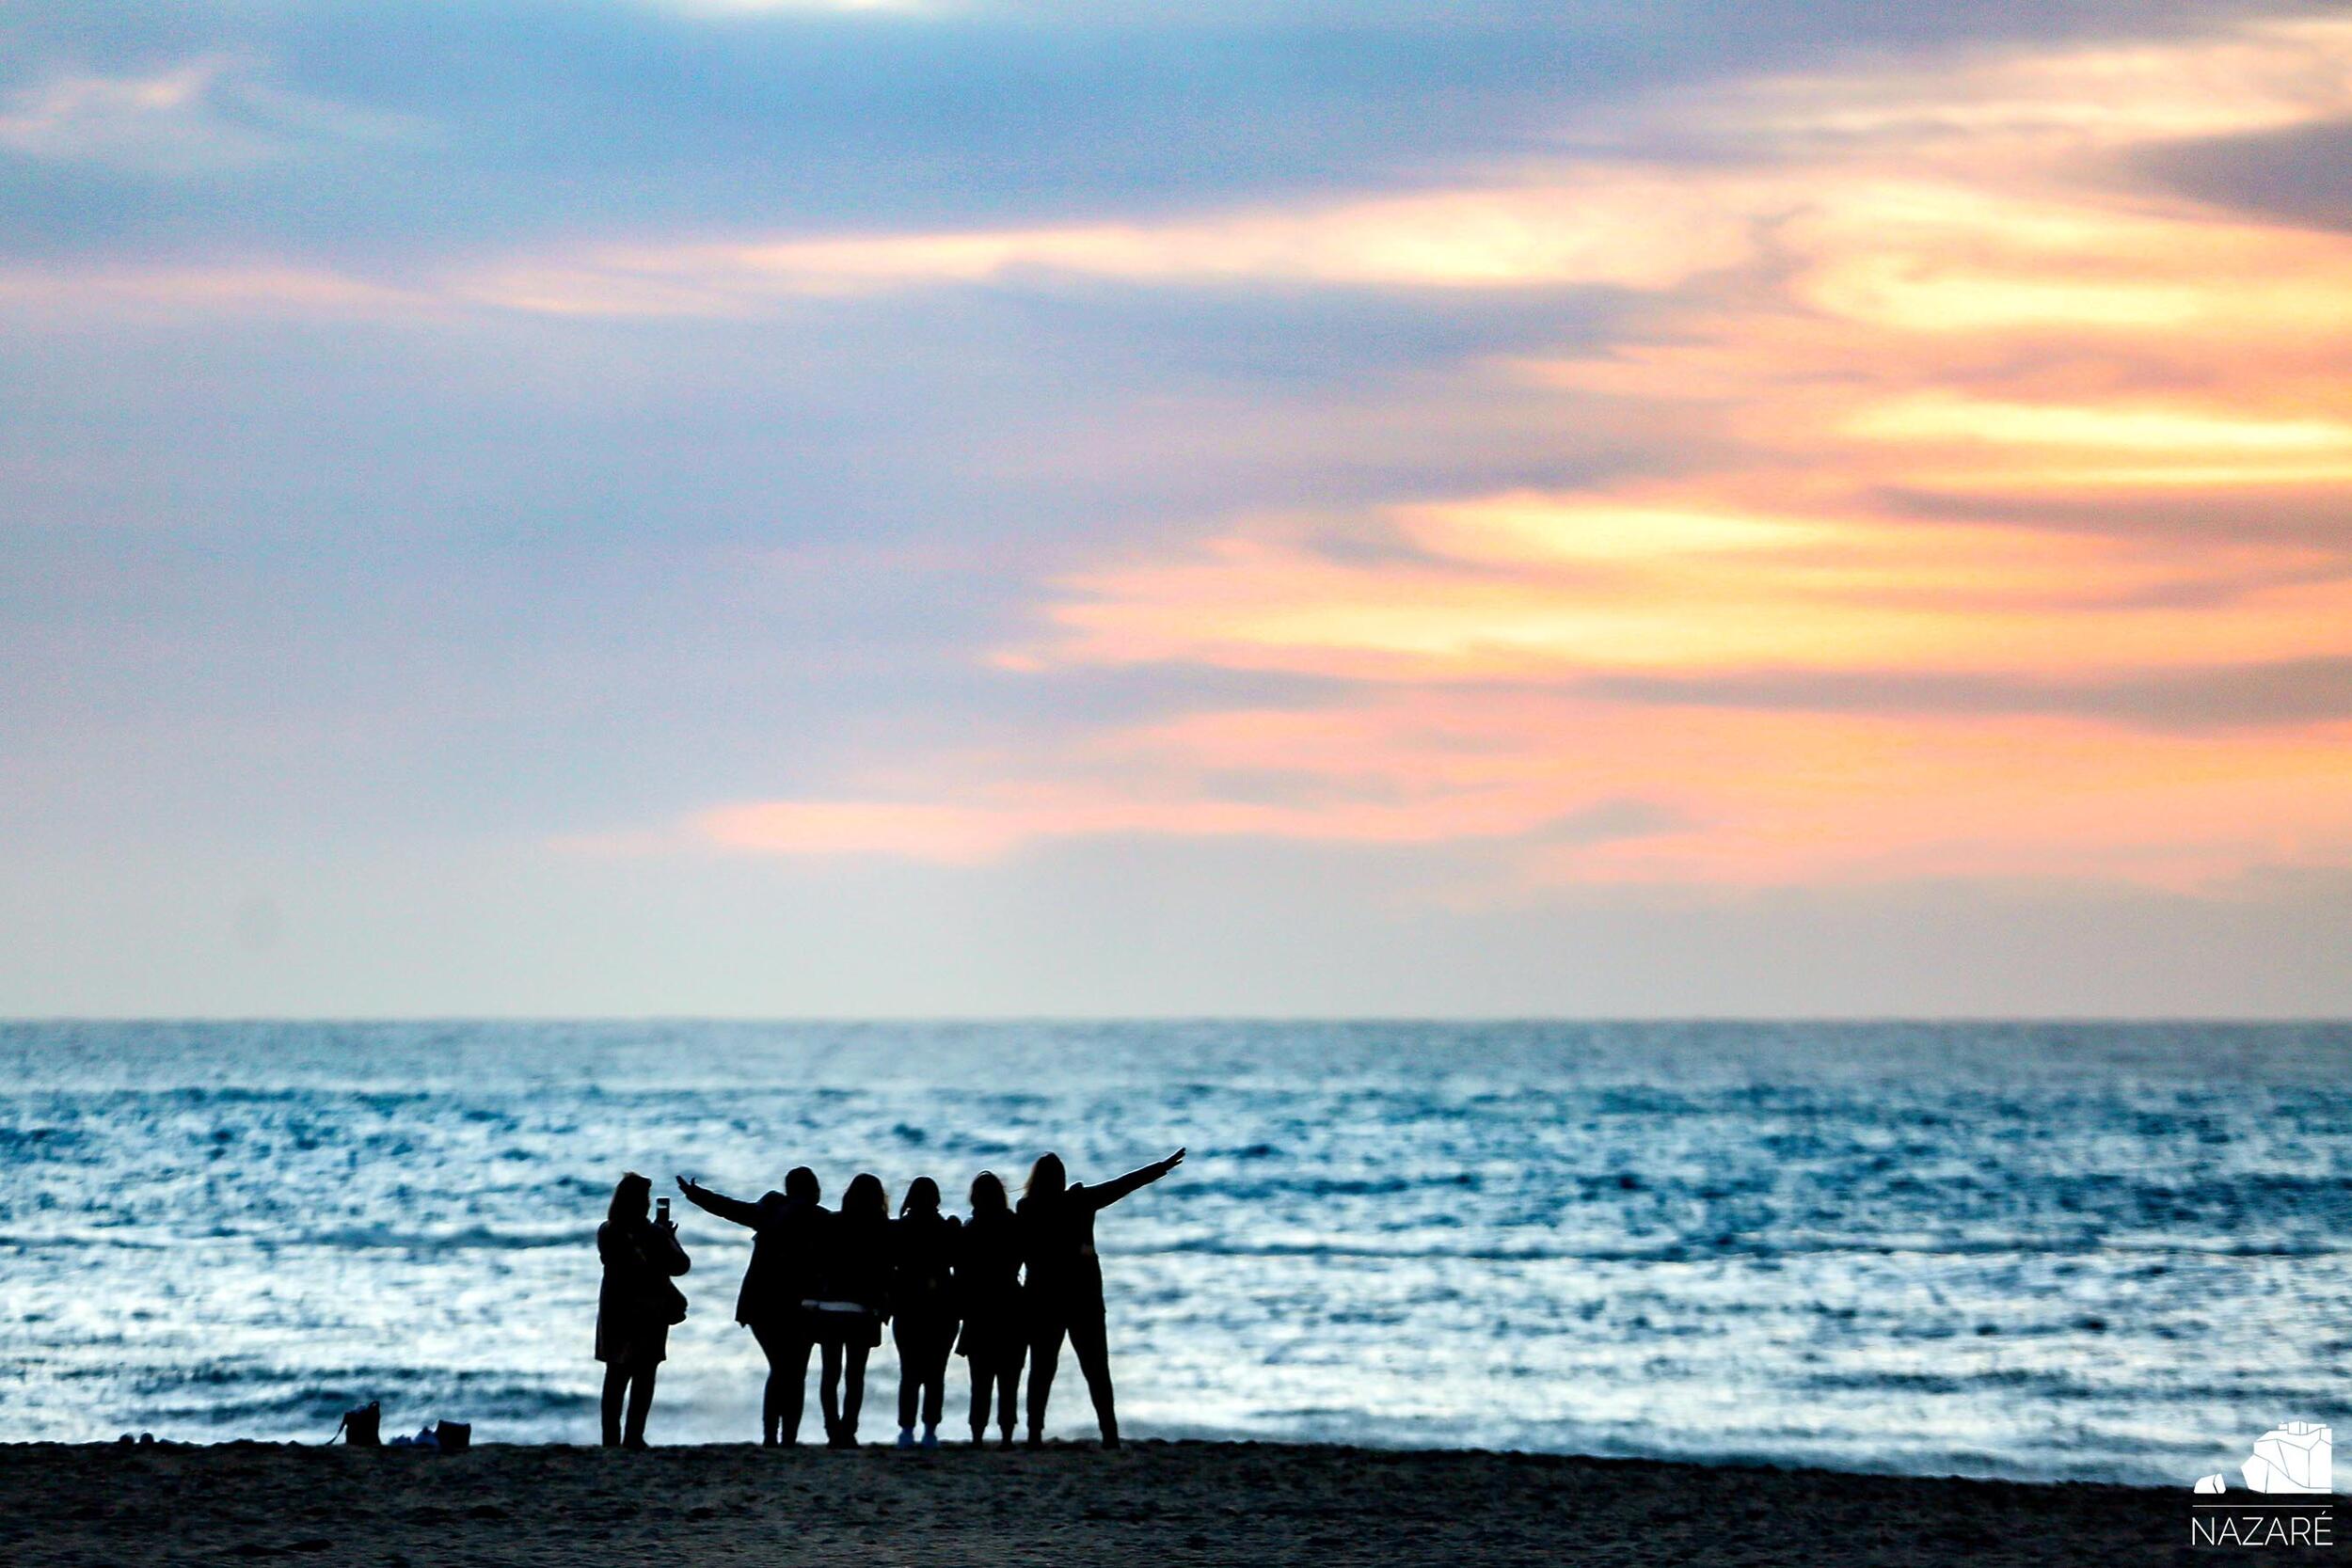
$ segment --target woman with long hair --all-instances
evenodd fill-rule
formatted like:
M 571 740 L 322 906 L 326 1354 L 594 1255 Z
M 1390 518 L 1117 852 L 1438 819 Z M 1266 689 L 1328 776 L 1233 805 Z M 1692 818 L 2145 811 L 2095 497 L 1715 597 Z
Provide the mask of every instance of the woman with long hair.
M 1020 1273 L 1023 1261 L 1020 1227 L 1001 1179 L 985 1170 L 973 1180 L 968 1195 L 973 1216 L 963 1228 L 956 1263 L 957 1300 L 964 1321 L 957 1352 L 968 1359 L 972 1388 L 970 1424 L 974 1445 L 984 1441 L 993 1394 L 1004 1445 L 1011 1445 L 1021 1373 L 1026 1356 L 1028 1329 L 1024 1311 Z
M 1137 1189 L 1162 1178 L 1183 1162 L 1186 1151 L 1181 1148 L 1171 1155 L 1094 1187 L 1069 1183 L 1061 1159 L 1049 1151 L 1034 1164 L 1018 1209 L 1028 1272 L 1026 1292 L 1033 1353 L 1027 1394 L 1027 1440 L 1032 1447 L 1041 1443 L 1044 1418 L 1063 1338 L 1067 1335 L 1088 1385 L 1105 1449 L 1118 1448 L 1120 1441 L 1107 1354 L 1102 1275 L 1092 1229 L 1096 1213 Z
M 866 1368 L 870 1350 L 881 1342 L 881 1324 L 890 1316 L 891 1224 L 886 1193 L 878 1178 L 863 1172 L 852 1180 L 827 1231 L 819 1291 L 805 1302 L 816 1331 L 820 1355 L 819 1390 L 830 1447 L 854 1449 L 863 1399 Z
M 820 1205 L 821 1189 L 814 1171 L 803 1165 L 788 1172 L 783 1192 L 771 1191 L 755 1203 L 725 1196 L 682 1176 L 676 1179 L 680 1191 L 700 1209 L 755 1231 L 754 1249 L 737 1301 L 737 1322 L 752 1330 L 769 1366 L 762 1404 L 762 1445 L 795 1445 L 803 1410 L 808 1364 L 816 1335 L 803 1304 L 813 1292 L 828 1213 Z
M 595 1354 L 606 1367 L 601 1400 L 601 1433 L 604 1446 L 645 1447 L 644 1433 L 660 1364 L 665 1359 L 668 1329 L 682 1312 L 683 1298 L 670 1280 L 688 1272 L 691 1263 L 678 1242 L 675 1224 L 650 1218 L 651 1181 L 640 1173 L 628 1172 L 617 1183 L 596 1239 L 603 1271 L 599 1293 Z
M 946 1370 L 959 1325 L 953 1274 L 961 1221 L 941 1214 L 941 1190 L 932 1179 L 923 1175 L 911 1182 L 893 1228 L 891 1303 L 893 1334 L 900 1360 L 898 1447 L 914 1447 L 914 1428 L 919 1406 L 923 1426 L 921 1448 L 936 1449 L 943 1408 Z

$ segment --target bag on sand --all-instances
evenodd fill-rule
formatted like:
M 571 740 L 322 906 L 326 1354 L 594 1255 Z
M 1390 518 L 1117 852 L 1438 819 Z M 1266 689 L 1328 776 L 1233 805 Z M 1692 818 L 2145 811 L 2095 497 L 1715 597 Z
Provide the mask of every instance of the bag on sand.
M 336 1433 L 349 1446 L 380 1447 L 380 1402 L 371 1402 L 366 1405 L 347 1411 L 342 1418 Z
M 460 1453 L 468 1450 L 470 1440 L 470 1424 L 439 1419 L 433 1430 L 440 1451 L 444 1453 Z

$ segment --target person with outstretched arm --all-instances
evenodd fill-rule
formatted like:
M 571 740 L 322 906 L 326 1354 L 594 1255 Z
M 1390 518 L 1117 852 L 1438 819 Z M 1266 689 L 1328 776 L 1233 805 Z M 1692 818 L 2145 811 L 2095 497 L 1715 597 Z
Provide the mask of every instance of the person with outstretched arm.
M 1105 1449 L 1116 1449 L 1120 1441 L 1108 1360 L 1102 1276 L 1094 1239 L 1094 1216 L 1103 1209 L 1168 1174 L 1183 1162 L 1185 1151 L 1181 1148 L 1170 1156 L 1098 1185 L 1070 1184 L 1060 1157 L 1048 1151 L 1034 1164 L 1018 1209 L 1027 1272 L 1025 1301 L 1030 1315 L 1032 1361 L 1027 1392 L 1027 1440 L 1032 1447 L 1041 1444 L 1044 1418 L 1063 1338 L 1068 1337 L 1089 1387 Z
M 680 1191 L 700 1209 L 755 1231 L 754 1251 L 739 1293 L 736 1321 L 751 1329 L 769 1365 L 762 1404 L 762 1445 L 790 1446 L 797 1442 L 810 1356 L 818 1337 L 803 1304 L 812 1293 L 831 1216 L 820 1205 L 821 1189 L 814 1171 L 803 1165 L 788 1172 L 783 1192 L 771 1191 L 755 1203 L 726 1196 L 681 1176 L 676 1179 Z

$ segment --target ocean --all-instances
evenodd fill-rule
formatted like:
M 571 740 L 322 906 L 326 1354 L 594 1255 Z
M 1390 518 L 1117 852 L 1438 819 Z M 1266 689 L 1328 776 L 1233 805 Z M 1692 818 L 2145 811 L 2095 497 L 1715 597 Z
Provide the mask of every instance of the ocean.
M 1100 1220 L 1122 1418 L 1131 1435 L 1259 1437 L 1823 1465 L 1855 1470 L 2176 1483 L 2240 1463 L 2252 1437 L 2291 1418 L 2345 1423 L 2352 1389 L 2352 1025 L 1897 1023 L 822 1023 L 403 1022 L 0 1024 L 0 1439 L 326 1439 L 346 1406 L 380 1399 L 388 1434 L 442 1418 L 473 1421 L 478 1441 L 594 1441 L 596 1230 L 614 1179 L 629 1168 L 753 1197 L 808 1163 L 834 1198 L 854 1172 L 938 1179 L 955 1209 L 979 1168 L 1017 1182 L 1039 1151 L 1059 1149 L 1079 1180 L 1104 1178 L 1186 1145 L 1189 1162 Z M 655 1442 L 754 1439 L 763 1363 L 731 1311 L 748 1235 L 678 1202 L 692 1311 L 674 1334 L 652 1423 Z M 870 1370 L 865 1436 L 892 1436 L 896 1360 L 886 1343 Z M 1065 1356 L 1055 1429 L 1091 1431 L 1083 1386 Z M 966 1384 L 955 1363 L 946 1431 L 961 1435 Z

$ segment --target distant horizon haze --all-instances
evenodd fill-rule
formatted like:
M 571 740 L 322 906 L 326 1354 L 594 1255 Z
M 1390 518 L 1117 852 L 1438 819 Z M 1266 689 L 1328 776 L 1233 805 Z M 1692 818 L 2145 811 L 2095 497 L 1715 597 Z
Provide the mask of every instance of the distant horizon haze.
M 794 1026 L 1081 1026 L 1217 1024 L 1504 1026 L 1518 1025 L 1611 1026 L 1734 1025 L 1800 1028 L 1809 1025 L 1981 1024 L 1992 1028 L 2172 1024 L 2257 1028 L 2335 1027 L 2352 1023 L 2352 1015 L 1996 1014 L 1570 1014 L 1104 1013 L 892 1014 L 888 1013 L 727 1014 L 645 1011 L 642 1013 L 302 1014 L 0 1014 L 0 1025 L 141 1024 L 338 1026 L 504 1024 L 596 1025 L 728 1024 Z

